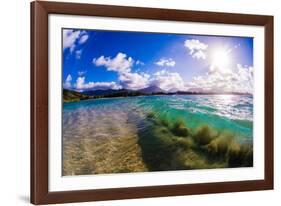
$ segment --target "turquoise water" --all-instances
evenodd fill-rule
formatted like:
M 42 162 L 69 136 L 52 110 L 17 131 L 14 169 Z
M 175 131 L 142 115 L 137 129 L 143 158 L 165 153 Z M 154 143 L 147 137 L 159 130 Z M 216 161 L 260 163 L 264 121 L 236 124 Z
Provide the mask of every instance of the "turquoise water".
M 63 175 L 78 175 L 112 173 L 158 171 L 216 168 L 249 167 L 253 165 L 252 135 L 253 131 L 253 100 L 252 96 L 240 95 L 165 95 L 161 96 L 145 96 L 121 98 L 116 98 L 85 100 L 77 102 L 64 103 L 63 112 Z
M 72 121 L 78 120 L 77 124 L 84 128 L 92 127 L 115 123 L 112 121 L 123 121 L 125 117 L 127 123 L 135 124 L 138 130 L 143 130 L 145 126 L 142 122 L 146 115 L 151 112 L 155 113 L 157 117 L 165 118 L 172 122 L 179 118 L 184 119 L 186 126 L 194 130 L 203 125 L 208 125 L 220 131 L 229 131 L 233 133 L 238 141 L 251 141 L 253 132 L 253 98 L 249 95 L 166 95 L 161 96 L 145 96 L 122 98 L 114 98 L 90 100 L 68 103 L 64 103 L 63 114 L 63 120 L 64 130 L 68 130 L 76 124 Z M 122 125 L 120 125 L 119 129 L 122 129 Z

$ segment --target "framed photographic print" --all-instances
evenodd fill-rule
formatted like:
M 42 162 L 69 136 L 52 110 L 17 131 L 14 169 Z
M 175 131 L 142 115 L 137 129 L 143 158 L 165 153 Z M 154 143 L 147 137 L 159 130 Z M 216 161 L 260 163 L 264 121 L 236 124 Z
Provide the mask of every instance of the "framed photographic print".
M 198 194 L 273 189 L 273 17 L 269 16 L 145 8 L 35 1 L 31 3 L 31 202 L 35 204 L 61 203 L 86 201 Z

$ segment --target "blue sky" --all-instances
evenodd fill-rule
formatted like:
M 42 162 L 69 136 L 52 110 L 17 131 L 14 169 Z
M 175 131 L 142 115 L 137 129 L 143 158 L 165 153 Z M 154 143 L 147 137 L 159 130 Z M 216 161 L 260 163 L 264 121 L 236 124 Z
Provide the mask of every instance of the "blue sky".
M 63 29 L 63 87 L 79 91 L 99 89 L 120 89 L 122 88 L 135 90 L 144 88 L 150 86 L 157 86 L 166 91 L 203 91 L 226 92 L 244 92 L 251 93 L 253 81 L 253 39 L 245 37 L 233 37 L 173 34 L 134 32 L 104 31 L 88 30 Z

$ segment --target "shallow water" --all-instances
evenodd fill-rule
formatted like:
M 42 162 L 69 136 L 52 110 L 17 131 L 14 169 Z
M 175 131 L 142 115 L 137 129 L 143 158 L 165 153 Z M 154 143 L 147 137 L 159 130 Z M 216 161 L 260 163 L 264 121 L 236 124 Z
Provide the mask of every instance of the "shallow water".
M 151 124 L 147 121 L 149 114 L 153 114 L 153 118 L 162 119 L 172 124 L 180 118 L 184 121 L 184 125 L 190 129 L 193 133 L 202 126 L 207 125 L 219 132 L 229 131 L 234 137 L 236 141 L 242 144 L 247 143 L 252 143 L 253 123 L 253 100 L 252 96 L 242 95 L 165 95 L 161 96 L 145 96 L 122 98 L 114 98 L 90 100 L 86 100 L 78 102 L 64 103 L 63 112 L 63 175 L 69 175 L 126 172 L 151 171 L 144 157 L 145 148 L 140 143 L 139 139 L 151 129 Z

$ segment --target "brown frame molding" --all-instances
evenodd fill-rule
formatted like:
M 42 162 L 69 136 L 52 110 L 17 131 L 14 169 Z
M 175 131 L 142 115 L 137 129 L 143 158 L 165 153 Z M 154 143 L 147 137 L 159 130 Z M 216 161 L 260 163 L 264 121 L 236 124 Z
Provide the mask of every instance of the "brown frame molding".
M 273 189 L 274 180 L 273 179 L 273 98 L 273 16 L 224 13 L 193 11 L 164 9 L 111 6 L 87 4 L 67 3 L 35 1 L 31 3 L 31 203 L 36 204 L 61 203 L 121 199 L 155 197 L 211 193 L 230 192 Z M 48 14 L 62 14 L 95 16 L 129 18 L 150 19 L 177 21 L 184 21 L 248 25 L 256 25 L 265 27 L 265 91 L 265 180 L 260 180 L 226 182 L 157 186 L 140 187 L 126 188 L 104 189 L 51 192 L 48 191 Z

